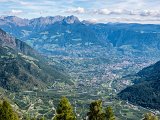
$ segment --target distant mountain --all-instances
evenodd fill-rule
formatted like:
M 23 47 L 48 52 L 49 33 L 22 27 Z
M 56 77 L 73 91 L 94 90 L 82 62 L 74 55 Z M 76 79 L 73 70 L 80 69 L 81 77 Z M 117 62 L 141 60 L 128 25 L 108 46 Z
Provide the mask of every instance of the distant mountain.
M 1 22 L 0 25 L 9 25 L 7 26 L 12 25 L 10 26 L 14 25 L 18 27 L 19 26 L 23 27 L 24 26 L 37 26 L 37 24 L 40 28 L 43 25 L 48 25 L 53 24 L 57 22 L 61 22 L 69 24 L 78 23 L 80 22 L 78 18 L 72 15 L 72 16 L 65 17 L 61 16 L 53 16 L 55 17 L 50 16 L 46 17 L 41 17 L 28 20 L 30 19 L 24 19 L 14 16 L 1 16 L 0 19 Z
M 130 86 L 123 90 L 118 94 L 121 99 L 127 100 L 135 104 L 141 105 L 141 106 L 160 110 L 160 61 L 150 66 L 143 69 L 135 75 L 136 77 L 136 79 L 132 82 L 136 83 L 134 85 Z
M 24 41 L 37 50 L 45 54 L 58 54 L 62 53 L 69 54 L 64 51 L 57 53 L 56 49 L 64 47 L 67 48 L 73 47 L 75 48 L 82 47 L 97 46 L 106 47 L 110 50 L 115 49 L 119 52 L 126 55 L 133 56 L 156 57 L 160 55 L 160 25 L 144 24 L 127 24 L 117 23 L 99 24 L 95 24 L 85 21 L 80 21 L 77 17 L 73 16 L 63 17 L 64 16 L 46 17 L 42 17 L 29 20 L 27 19 L 23 19 L 13 16 L 9 16 L 7 17 L 0 17 L 0 28 L 1 28 L 11 34 Z
M 46 88 L 54 83 L 55 81 L 60 82 L 64 82 L 68 84 L 73 84 L 68 75 L 63 71 L 58 71 L 58 69 L 54 66 L 49 65 L 45 59 L 39 54 L 29 46 L 25 43 L 9 35 L 5 32 L 0 29 L 0 67 L 1 65 L 0 72 L 0 87 L 11 91 L 28 90 L 33 90 L 34 87 L 39 88 L 41 89 Z

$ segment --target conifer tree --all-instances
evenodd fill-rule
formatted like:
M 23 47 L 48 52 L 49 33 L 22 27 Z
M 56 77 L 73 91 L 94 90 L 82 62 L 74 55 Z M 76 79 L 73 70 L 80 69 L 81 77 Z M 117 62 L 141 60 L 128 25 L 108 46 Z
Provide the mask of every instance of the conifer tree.
M 29 114 L 25 114 L 24 113 L 23 118 L 22 120 L 30 120 L 30 115 Z
M 73 112 L 72 106 L 71 105 L 69 101 L 66 97 L 62 97 L 58 105 L 56 112 L 57 112 L 53 120 L 76 120 L 76 118 Z
M 34 118 L 31 118 L 31 120 L 36 120 L 35 116 Z
M 147 113 L 147 115 L 146 113 L 143 119 L 144 120 L 158 120 L 158 117 L 155 115 L 151 113 Z
M 8 102 L 4 100 L 0 105 L 0 120 L 19 120 L 18 116 L 13 110 L 11 106 Z
M 45 120 L 44 115 L 41 119 L 40 117 L 40 120 Z
M 102 101 L 100 100 L 99 100 L 92 102 L 90 105 L 90 110 L 87 115 L 89 120 L 104 120 L 104 116 L 105 117 L 103 112 L 102 109 Z
M 105 112 L 105 116 L 106 120 L 115 120 L 115 117 L 113 112 L 112 107 L 111 108 L 110 106 L 106 108 Z

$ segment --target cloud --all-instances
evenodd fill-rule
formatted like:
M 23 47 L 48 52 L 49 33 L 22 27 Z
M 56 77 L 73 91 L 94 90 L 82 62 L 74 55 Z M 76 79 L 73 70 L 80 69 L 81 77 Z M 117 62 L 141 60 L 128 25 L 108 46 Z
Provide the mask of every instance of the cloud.
M 93 19 L 88 19 L 85 21 L 89 21 L 91 23 L 97 23 L 101 20 L 100 19 L 92 18 Z
M 126 10 L 122 9 L 112 9 L 114 10 L 106 9 L 97 9 L 99 10 L 94 10 L 94 13 L 104 15 L 117 14 L 126 14 L 128 12 Z
M 123 20 L 127 21 L 136 20 L 141 22 L 150 20 L 157 21 L 160 16 L 160 10 L 159 3 L 160 5 L 160 0 L 155 0 L 154 2 L 151 0 L 66 0 L 16 0 L 0 0 L 0 6 L 1 10 L 0 11 L 0 15 L 16 15 L 20 17 L 27 18 L 33 18 L 43 16 L 48 16 L 63 15 L 61 16 L 75 15 L 80 18 L 79 19 L 83 20 L 90 19 L 90 21 L 94 22 L 98 21 L 98 22 L 105 20 L 103 19 L 104 17 L 106 22 L 107 18 L 108 20 L 112 21 L 119 21 Z
M 98 10 L 94 10 L 94 13 L 98 14 L 107 15 L 111 14 L 111 11 L 107 9 L 100 9 Z
M 64 12 L 70 13 L 74 13 L 81 14 L 85 13 L 85 9 L 81 7 L 77 7 L 79 8 L 74 8 L 68 9 Z
M 0 11 L 1 16 L 2 15 L 6 15 L 11 16 L 9 15 L 14 16 L 22 15 L 22 13 L 25 13 L 21 10 L 14 9 L 7 11 Z
M 91 19 L 87 19 L 87 21 L 95 23 L 101 23 L 99 22 L 104 23 L 112 22 L 112 23 L 117 22 L 121 22 L 124 23 L 122 22 L 127 23 L 144 23 L 159 24 L 160 22 L 160 18 L 156 17 L 158 18 L 147 18 L 147 19 L 140 17 L 128 17 L 130 18 L 122 17 L 112 17 L 108 18 L 101 18 Z
M 0 2 L 9 2 L 9 0 L 0 0 Z
M 159 17 L 160 15 L 160 10 L 134 10 L 120 9 L 111 9 L 113 10 L 107 9 L 96 9 L 98 10 L 93 10 L 93 13 L 101 15 L 133 15 L 142 16 L 146 16 Z
M 24 6 L 32 6 L 34 4 L 30 2 L 19 1 L 19 5 L 20 4 Z
M 20 14 L 24 11 L 20 10 L 17 10 L 13 9 L 13 11 L 12 9 L 10 13 L 15 15 Z
M 160 15 L 160 11 L 156 10 L 144 10 L 140 12 L 140 15 L 143 16 L 148 16 L 159 17 Z

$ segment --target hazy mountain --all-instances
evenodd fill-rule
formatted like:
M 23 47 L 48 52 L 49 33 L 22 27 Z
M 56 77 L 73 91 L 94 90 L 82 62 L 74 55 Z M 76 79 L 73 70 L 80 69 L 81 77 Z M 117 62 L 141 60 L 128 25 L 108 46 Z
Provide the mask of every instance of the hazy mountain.
M 34 27 L 32 26 L 37 27 L 41 27 L 45 25 L 48 25 L 53 24 L 57 22 L 61 22 L 69 24 L 78 23 L 80 22 L 78 18 L 74 16 L 62 17 L 64 16 L 53 16 L 55 17 L 50 16 L 46 17 L 41 17 L 28 20 L 30 19 L 24 19 L 14 16 L 1 16 L 0 19 L 1 22 L 0 25 L 9 26 L 7 27 L 11 26 L 10 27 L 16 26 L 14 27 L 23 27 L 27 26 Z
M 50 85 L 52 85 L 55 81 L 60 82 L 64 82 L 69 84 L 73 84 L 72 83 L 68 75 L 67 76 L 63 70 L 63 73 L 57 70 L 56 66 L 52 66 L 47 63 L 43 58 L 43 57 L 36 52 L 29 46 L 25 43 L 11 36 L 4 32 L 5 31 L 0 30 L 0 67 L 1 65 L 0 74 L 0 86 L 4 88 L 5 89 L 13 91 L 24 90 L 33 90 L 34 87 L 41 88 L 45 88 Z
M 136 77 L 136 79 L 132 82 L 136 83 L 134 85 L 130 86 L 123 90 L 119 93 L 120 98 L 127 100 L 135 104 L 136 104 L 140 105 L 144 107 L 148 107 L 153 109 L 157 109 L 160 110 L 160 61 L 150 66 L 143 69 L 135 75 Z
M 110 50 L 114 48 L 118 51 L 125 55 L 138 56 L 155 57 L 159 55 L 160 51 L 160 40 L 159 42 L 160 34 L 160 25 L 142 24 L 123 24 L 119 23 L 97 24 L 93 24 L 89 22 L 80 21 L 77 17 L 73 16 L 63 17 L 64 16 L 46 17 L 42 17 L 29 20 L 27 19 L 23 19 L 13 16 L 9 16 L 7 17 L 1 17 L 0 20 L 1 22 L 0 27 L 4 30 L 17 37 L 21 39 L 39 51 L 46 54 L 49 53 L 53 54 L 56 53 L 54 48 L 71 47 L 86 47 L 90 46 L 99 45 L 103 47 L 108 47 Z

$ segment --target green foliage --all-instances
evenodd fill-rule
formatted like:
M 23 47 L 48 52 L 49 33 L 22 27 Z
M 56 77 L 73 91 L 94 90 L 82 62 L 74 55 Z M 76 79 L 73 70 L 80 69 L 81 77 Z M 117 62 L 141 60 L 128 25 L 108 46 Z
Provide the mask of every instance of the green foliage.
M 104 120 L 104 116 L 105 116 L 103 111 L 102 110 L 102 101 L 100 100 L 99 100 L 92 102 L 90 105 L 90 110 L 87 115 L 88 115 L 88 119 L 91 120 Z
M 106 108 L 105 112 L 105 116 L 106 120 L 115 120 L 115 117 L 113 112 L 112 107 L 111 108 L 110 106 Z
M 35 57 L 29 56 L 25 54 L 21 53 L 19 53 L 14 49 L 8 47 L 4 47 L 0 45 L 0 68 L 1 66 L 0 73 L 0 86 L 3 88 L 13 92 L 16 92 L 24 90 L 33 90 L 34 87 L 36 87 L 40 89 L 44 89 L 47 86 L 55 82 L 55 81 L 64 83 L 68 84 L 73 85 L 73 83 L 71 79 L 68 74 L 64 71 L 63 72 L 59 70 L 58 70 L 56 66 L 48 65 L 48 63 L 44 61 L 43 62 L 43 57 Z
M 36 120 L 35 116 L 34 118 L 31 118 L 31 120 Z
M 108 107 L 104 110 L 106 111 L 104 113 L 102 106 L 102 101 L 100 100 L 99 100 L 92 102 L 90 105 L 90 110 L 87 115 L 89 120 L 115 120 L 115 117 L 113 112 L 112 107 Z
M 32 118 L 28 116 L 30 115 L 25 115 L 23 119 L 24 120 L 45 120 L 45 117 L 44 116 L 40 118 L 32 117 Z
M 132 103 L 137 104 L 144 107 L 148 107 L 152 109 L 155 109 L 160 110 L 160 76 L 160 61 L 157 63 L 145 68 L 140 71 L 134 76 L 135 78 L 133 82 L 136 83 L 133 85 L 128 87 L 121 91 L 118 95 L 121 99 L 130 101 Z
M 148 113 L 144 116 L 143 120 L 158 120 L 158 117 L 155 115 L 151 113 Z
M 7 101 L 3 101 L 1 105 L 0 103 L 0 120 L 19 120 L 18 116 L 13 110 L 11 106 Z
M 62 97 L 60 101 L 56 111 L 57 113 L 55 116 L 53 120 L 75 120 L 76 118 L 73 112 L 73 110 L 71 105 L 69 101 L 66 97 Z
M 44 115 L 43 117 L 38 120 L 45 120 Z
M 24 115 L 23 120 L 30 120 L 30 119 L 29 115 Z

